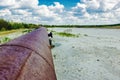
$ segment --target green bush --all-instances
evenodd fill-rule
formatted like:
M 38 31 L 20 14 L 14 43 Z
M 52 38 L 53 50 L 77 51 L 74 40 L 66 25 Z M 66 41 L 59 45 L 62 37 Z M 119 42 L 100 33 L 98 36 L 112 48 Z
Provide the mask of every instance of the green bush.
M 2 19 L 0 19 L 0 30 L 5 30 L 10 28 L 8 27 L 10 27 L 8 22 Z

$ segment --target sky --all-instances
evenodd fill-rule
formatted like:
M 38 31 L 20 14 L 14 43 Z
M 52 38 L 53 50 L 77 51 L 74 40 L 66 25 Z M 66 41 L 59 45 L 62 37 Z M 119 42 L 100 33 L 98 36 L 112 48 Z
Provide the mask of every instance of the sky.
M 51 6 L 54 2 L 58 2 L 65 6 L 65 9 L 70 9 L 70 8 L 75 6 L 77 2 L 78 4 L 79 0 L 39 0 L 40 4 L 43 5 L 41 4 L 49 6 L 50 4 Z
M 120 0 L 0 0 L 0 18 L 10 21 L 20 22 L 31 23 L 39 24 L 56 25 L 94 25 L 111 24 L 115 24 L 120 23 Z

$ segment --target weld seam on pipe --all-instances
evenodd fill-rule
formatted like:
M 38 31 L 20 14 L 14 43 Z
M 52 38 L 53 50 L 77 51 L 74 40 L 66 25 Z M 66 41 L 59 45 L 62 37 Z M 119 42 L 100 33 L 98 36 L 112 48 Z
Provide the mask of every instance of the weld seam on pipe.
M 21 68 L 15 80 L 18 80 L 19 76 L 20 76 L 23 69 L 27 61 L 33 52 L 32 50 L 31 53 L 29 53 L 28 57 L 26 59 L 21 67 Z

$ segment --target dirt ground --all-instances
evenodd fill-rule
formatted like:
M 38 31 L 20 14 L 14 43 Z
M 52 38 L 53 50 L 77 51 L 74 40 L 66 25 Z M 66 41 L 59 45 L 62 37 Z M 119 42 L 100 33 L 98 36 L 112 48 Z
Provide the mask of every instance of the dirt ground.
M 120 80 L 120 34 L 120 30 L 118 29 L 105 29 L 87 28 L 73 28 L 69 29 L 65 28 L 52 28 L 54 29 L 50 29 L 50 30 L 58 32 L 63 32 L 68 31 L 66 32 L 73 33 L 79 35 L 79 37 L 65 37 L 57 35 L 54 35 L 53 42 L 53 43 L 55 46 L 56 47 L 52 49 L 52 54 L 54 59 L 54 63 L 57 77 L 58 80 Z

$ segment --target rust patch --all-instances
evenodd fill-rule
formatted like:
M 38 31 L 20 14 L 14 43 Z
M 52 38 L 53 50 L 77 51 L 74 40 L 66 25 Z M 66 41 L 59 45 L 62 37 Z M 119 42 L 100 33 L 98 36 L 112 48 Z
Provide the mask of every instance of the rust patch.
M 42 80 L 56 80 L 56 77 L 54 67 L 53 61 L 50 48 L 48 47 L 50 46 L 49 43 L 47 31 L 46 29 L 42 27 L 28 34 L 24 35 L 9 42 L 5 44 L 1 45 L 0 46 L 0 80 L 35 80 L 33 79 Z M 34 67 L 32 67 L 33 62 L 31 61 L 35 60 L 36 64 L 36 66 Z M 36 74 L 34 75 L 38 77 L 36 78 L 32 78 L 33 72 Z M 28 75 L 31 75 L 28 77 L 24 77 Z M 50 76 L 45 76 L 45 75 L 49 75 Z M 36 54 L 38 55 L 40 56 L 36 56 Z M 36 61 L 37 59 L 38 61 L 38 62 Z M 49 73 L 49 74 L 46 73 L 50 72 Z M 31 79 L 28 78 L 31 77 Z M 31 63 L 28 63 L 29 62 Z

